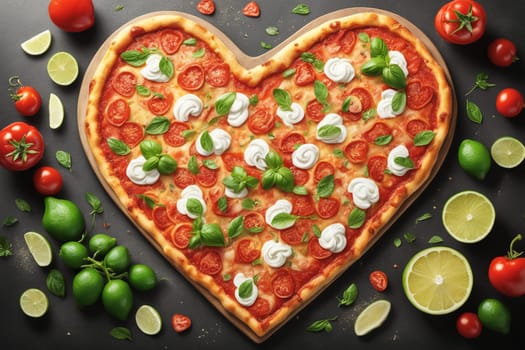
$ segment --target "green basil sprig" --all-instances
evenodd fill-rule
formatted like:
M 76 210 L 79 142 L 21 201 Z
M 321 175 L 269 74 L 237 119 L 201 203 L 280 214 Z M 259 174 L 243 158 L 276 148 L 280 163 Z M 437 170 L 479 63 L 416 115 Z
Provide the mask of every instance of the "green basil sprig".
M 157 141 L 149 140 L 145 140 L 140 143 L 140 150 L 146 161 L 143 165 L 143 171 L 150 171 L 156 169 L 163 175 L 168 175 L 173 173 L 177 168 L 177 163 L 175 159 L 171 156 L 167 154 L 162 154 L 162 146 Z
M 226 243 L 221 227 L 217 224 L 213 223 L 205 224 L 203 222 L 202 217 L 198 216 L 193 222 L 192 232 L 192 236 L 189 242 L 189 248 L 193 249 L 197 248 L 202 245 L 206 246 L 215 247 L 224 247 Z
M 132 50 L 124 51 L 120 56 L 126 63 L 131 65 L 137 67 L 144 65 L 146 61 L 151 54 L 157 54 L 162 55 L 161 61 L 159 63 L 159 68 L 162 73 L 171 79 L 174 73 L 174 67 L 172 62 L 157 49 L 151 49 L 143 47 L 139 50 Z
M 241 284 L 239 287 L 239 296 L 242 298 L 247 298 L 252 294 L 253 290 L 253 280 L 250 278 L 241 283 Z
M 333 330 L 333 325 L 332 327 L 331 321 L 337 320 L 337 316 L 334 317 L 329 319 L 318 320 L 309 325 L 306 330 L 310 332 L 319 332 L 323 331 L 330 332 Z
M 146 133 L 152 135 L 160 135 L 165 133 L 169 130 L 170 122 L 168 118 L 161 116 L 157 116 L 159 117 L 154 117 L 146 127 L 145 130 Z
M 348 226 L 353 229 L 357 229 L 361 227 L 364 223 L 366 219 L 366 214 L 364 210 L 358 208 L 354 208 L 351 212 L 348 218 Z
M 292 98 L 288 91 L 287 91 L 283 89 L 277 88 L 273 90 L 273 96 L 276 102 L 283 111 L 291 111 L 292 109 L 291 104 L 292 106 Z
M 341 299 L 338 298 L 339 302 L 339 306 L 348 306 L 354 303 L 357 298 L 358 294 L 358 289 L 356 284 L 352 283 L 345 290 Z
M 215 103 L 215 109 L 217 116 L 221 116 L 226 115 L 230 112 L 232 106 L 235 101 L 236 97 L 236 92 L 231 92 L 226 94 L 225 94 L 218 98 Z
M 388 48 L 385 42 L 381 39 L 375 36 L 370 42 L 370 52 L 371 58 L 361 66 L 361 73 L 368 76 L 376 76 L 381 75 L 384 82 L 391 87 L 397 89 L 403 89 L 406 85 L 406 78 L 403 71 L 399 65 L 390 63 L 390 58 L 388 54 Z
M 265 159 L 268 169 L 263 173 L 262 178 L 262 185 L 263 189 L 268 189 L 275 186 L 279 189 L 285 192 L 292 192 L 295 186 L 295 180 L 292 171 L 288 168 L 283 165 L 283 161 L 281 157 L 276 151 L 271 151 L 266 155 Z
M 223 184 L 235 193 L 239 193 L 246 188 L 253 189 L 258 185 L 259 180 L 253 176 L 249 176 L 244 168 L 236 165 L 233 169 L 231 174 L 223 179 Z

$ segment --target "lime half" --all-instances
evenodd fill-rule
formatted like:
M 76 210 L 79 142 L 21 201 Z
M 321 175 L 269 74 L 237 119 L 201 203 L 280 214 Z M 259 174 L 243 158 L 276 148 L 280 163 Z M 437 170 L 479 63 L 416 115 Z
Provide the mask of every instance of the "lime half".
M 48 306 L 48 299 L 44 292 L 39 289 L 34 288 L 30 288 L 23 292 L 19 299 L 19 303 L 22 310 L 26 315 L 30 317 L 37 318 L 41 317 L 47 312 Z
M 162 319 L 159 313 L 153 306 L 147 305 L 141 305 L 137 310 L 135 316 L 136 323 L 138 328 L 145 334 L 149 335 L 153 335 L 157 334 L 161 331 L 162 327 Z
M 63 104 L 61 100 L 58 96 L 53 93 L 50 93 L 48 110 L 49 108 L 49 126 L 51 129 L 55 129 L 59 128 L 62 124 L 64 119 L 64 109 Z
M 525 157 L 525 147 L 522 142 L 512 137 L 506 136 L 497 139 L 492 145 L 490 150 L 492 158 L 497 165 L 504 168 L 512 168 L 516 167 L 521 164 Z
M 493 205 L 489 199 L 481 193 L 471 190 L 459 192 L 448 199 L 443 208 L 442 215 L 443 224 L 448 233 L 456 240 L 463 243 L 473 243 L 478 242 L 485 238 L 491 231 L 495 221 L 496 213 Z
M 49 48 L 51 44 L 52 40 L 52 36 L 50 30 L 46 30 L 38 34 L 21 43 L 21 47 L 24 52 L 30 55 L 40 55 L 46 52 Z
M 38 266 L 45 267 L 50 265 L 53 258 L 51 246 L 47 239 L 39 233 L 30 231 L 24 234 L 24 239 L 27 246 L 30 252 Z
M 385 321 L 389 314 L 391 307 L 391 303 L 387 300 L 380 299 L 373 302 L 364 309 L 358 316 L 355 322 L 354 327 L 355 334 L 358 336 L 364 335 L 377 328 Z
M 468 299 L 472 290 L 473 284 L 473 274 L 468 260 L 459 252 L 451 248 L 445 247 L 430 247 L 415 254 L 409 261 L 404 269 L 402 277 L 402 283 L 405 294 L 412 305 L 421 311 L 430 314 L 438 315 L 451 313 L 461 307 Z
M 77 61 L 74 56 L 67 52 L 62 51 L 54 54 L 49 60 L 47 66 L 47 71 L 49 76 L 55 83 L 59 85 L 66 86 L 71 85 L 77 78 L 79 73 L 79 69 Z

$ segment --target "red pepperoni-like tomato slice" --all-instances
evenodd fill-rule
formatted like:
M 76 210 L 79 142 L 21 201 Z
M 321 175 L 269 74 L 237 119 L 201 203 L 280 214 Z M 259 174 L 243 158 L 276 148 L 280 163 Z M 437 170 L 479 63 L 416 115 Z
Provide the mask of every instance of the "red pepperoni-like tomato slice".
M 172 94 L 168 93 L 165 93 L 167 94 L 153 96 L 152 98 L 148 100 L 148 107 L 149 109 L 154 115 L 159 116 L 163 115 L 168 112 L 171 106 L 172 106 L 173 98 Z
M 347 112 L 342 112 L 343 117 L 348 119 L 352 121 L 357 121 L 362 119 L 362 114 L 371 108 L 373 99 L 369 92 L 365 88 L 357 87 L 352 89 L 349 93 L 345 93 L 343 96 L 343 100 L 350 96 L 350 104 L 349 108 Z
M 255 134 L 267 134 L 275 125 L 275 118 L 274 114 L 270 113 L 266 108 L 257 108 L 249 117 L 247 123 L 249 129 Z
M 198 268 L 202 273 L 210 275 L 215 275 L 219 273 L 222 269 L 222 262 L 221 257 L 218 252 L 211 250 L 204 253 L 201 258 L 198 264 Z
M 303 135 L 297 132 L 290 132 L 283 137 L 280 144 L 280 149 L 282 152 L 289 153 L 293 153 L 297 146 L 306 143 L 305 139 Z
M 182 223 L 177 225 L 172 229 L 171 234 L 171 240 L 175 247 L 180 249 L 184 249 L 188 247 L 189 242 L 192 236 L 192 232 L 193 228 L 191 223 Z
M 292 213 L 293 215 L 302 216 L 307 216 L 311 215 L 315 213 L 315 209 L 314 202 L 311 196 L 307 195 L 305 196 L 294 196 L 292 199 Z
M 412 137 L 414 137 L 419 133 L 423 131 L 428 130 L 428 126 L 426 122 L 422 120 L 418 119 L 413 119 L 408 122 L 406 126 L 406 130 L 408 134 Z
M 226 63 L 218 63 L 213 65 L 207 69 L 205 78 L 207 83 L 214 87 L 224 87 L 229 83 L 230 79 L 230 66 Z
M 218 176 L 218 171 L 216 170 L 210 169 L 202 165 L 199 168 L 199 173 L 196 175 L 197 181 L 201 186 L 206 187 L 210 187 L 214 186 L 217 182 Z
M 299 186 L 303 185 L 307 183 L 309 179 L 309 174 L 306 170 L 298 168 L 294 166 L 291 166 L 290 169 L 292 172 L 295 181 L 295 185 Z
M 273 293 L 278 297 L 282 299 L 290 298 L 295 292 L 295 282 L 290 272 L 286 270 L 279 270 L 272 278 L 272 285 Z
M 171 55 L 178 51 L 182 43 L 184 38 L 183 33 L 178 30 L 172 29 L 166 29 L 161 32 L 160 39 L 161 47 L 167 55 Z
M 286 243 L 290 245 L 298 245 L 303 243 L 303 239 L 305 235 L 311 230 L 311 223 L 307 220 L 298 220 L 294 225 L 286 229 L 280 231 L 280 236 L 282 240 Z
M 367 164 L 368 168 L 369 176 L 373 179 L 378 182 L 381 182 L 384 178 L 384 173 L 387 167 L 387 158 L 383 156 L 374 156 L 369 159 Z
M 187 186 L 195 184 L 195 179 L 194 175 L 187 169 L 185 168 L 178 167 L 175 172 L 173 176 L 173 180 L 176 186 L 182 189 L 186 188 Z
M 127 144 L 131 148 L 139 144 L 142 140 L 144 136 L 144 131 L 143 126 L 139 124 L 134 122 L 125 122 L 120 128 L 120 140 Z
M 201 13 L 205 15 L 212 15 L 215 11 L 215 4 L 213 0 L 200 0 L 197 4 L 197 10 Z
M 117 93 L 125 97 L 131 97 L 135 93 L 136 89 L 137 80 L 135 75 L 128 71 L 122 71 L 116 76 L 112 82 L 112 86 Z
M 264 218 L 260 213 L 255 212 L 251 212 L 247 214 L 246 214 L 244 218 L 244 227 L 250 232 L 255 232 L 259 233 L 263 231 L 266 227 L 265 219 Z
M 271 307 L 269 302 L 266 298 L 258 297 L 255 302 L 254 304 L 249 307 L 248 308 L 249 312 L 255 317 L 259 319 L 263 319 L 269 315 L 271 311 Z
M 168 215 L 167 208 L 164 206 L 155 206 L 153 210 L 152 211 L 152 217 L 155 224 L 159 229 L 163 230 L 169 227 L 173 224 L 171 220 Z
M 109 123 L 115 126 L 119 127 L 130 118 L 130 108 L 128 103 L 123 99 L 119 98 L 111 102 L 108 106 L 106 112 L 106 117 Z
M 301 86 L 305 86 L 311 84 L 315 81 L 316 75 L 313 67 L 310 63 L 304 62 L 299 62 L 296 67 L 295 80 L 296 85 Z
M 199 63 L 194 63 L 185 67 L 183 71 L 178 75 L 177 80 L 179 86 L 188 91 L 192 91 L 199 90 L 203 86 L 205 79 L 205 73 L 203 68 Z
M 392 129 L 386 124 L 382 122 L 376 122 L 369 130 L 364 133 L 364 137 L 368 142 L 373 143 L 374 143 L 377 138 L 381 136 L 389 135 L 392 133 Z
M 257 248 L 255 243 L 252 239 L 246 238 L 247 239 L 242 239 L 237 243 L 236 248 L 236 255 L 235 253 L 236 260 L 242 263 L 250 263 L 259 258 L 261 252 Z
M 180 122 L 172 122 L 167 132 L 163 134 L 163 138 L 166 143 L 171 146 L 175 147 L 179 147 L 185 144 L 186 140 L 182 134 L 184 130 L 189 130 L 189 126 L 187 124 Z
M 320 246 L 319 241 L 317 238 L 313 238 L 309 241 L 308 245 L 308 249 L 309 255 L 315 258 L 316 259 L 321 260 L 329 258 L 333 254 L 330 250 L 324 249 L 324 248 Z
M 360 164 L 365 162 L 367 158 L 369 147 L 368 143 L 362 140 L 354 140 L 347 145 L 344 149 L 344 152 L 349 161 L 354 164 Z
M 430 86 L 422 85 L 420 81 L 415 81 L 410 83 L 406 85 L 407 102 L 407 106 L 412 109 L 419 110 L 426 106 L 432 99 L 434 95 L 434 90 Z
M 310 100 L 312 101 L 309 101 L 306 107 L 306 114 L 308 118 L 316 122 L 320 121 L 324 118 L 325 114 L 323 110 L 324 110 L 324 106 L 319 101 L 315 100 Z
M 340 202 L 339 199 L 331 197 L 327 197 L 329 198 L 320 198 L 318 202 L 317 203 L 317 207 L 316 207 L 319 217 L 323 219 L 327 219 L 332 217 L 336 215 L 339 210 L 340 206 Z
M 354 31 L 350 30 L 347 30 L 341 39 L 341 48 L 343 52 L 348 54 L 352 52 L 353 49 L 356 42 L 356 35 Z
M 318 182 L 325 177 L 329 175 L 334 174 L 335 170 L 334 166 L 330 163 L 326 161 L 320 161 L 322 162 L 318 162 L 314 170 L 314 182 Z

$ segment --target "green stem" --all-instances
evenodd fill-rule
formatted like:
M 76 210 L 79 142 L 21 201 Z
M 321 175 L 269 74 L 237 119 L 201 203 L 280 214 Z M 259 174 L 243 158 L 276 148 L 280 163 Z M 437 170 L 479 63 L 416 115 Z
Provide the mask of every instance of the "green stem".
M 510 244 L 509 250 L 507 254 L 507 258 L 510 260 L 514 259 L 522 255 L 523 253 L 523 251 L 519 252 L 515 251 L 513 247 L 515 242 L 522 239 L 522 235 L 521 234 L 517 234 L 512 240 Z

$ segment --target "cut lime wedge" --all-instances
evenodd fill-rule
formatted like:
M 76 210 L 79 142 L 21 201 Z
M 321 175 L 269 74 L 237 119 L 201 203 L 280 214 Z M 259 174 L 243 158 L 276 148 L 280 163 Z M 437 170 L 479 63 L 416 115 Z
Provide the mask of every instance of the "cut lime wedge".
M 32 37 L 21 43 L 21 47 L 24 52 L 30 55 L 40 55 L 44 53 L 48 50 L 51 45 L 52 40 L 52 36 L 50 30 L 46 30 Z
M 49 126 L 51 129 L 55 129 L 59 128 L 62 124 L 64 119 L 64 108 L 62 102 L 58 96 L 53 93 L 50 93 L 49 102 Z
M 42 235 L 40 233 L 29 231 L 24 234 L 24 239 L 27 246 L 30 252 L 38 266 L 43 267 L 49 266 L 51 263 L 53 258 L 51 246 L 48 240 Z

